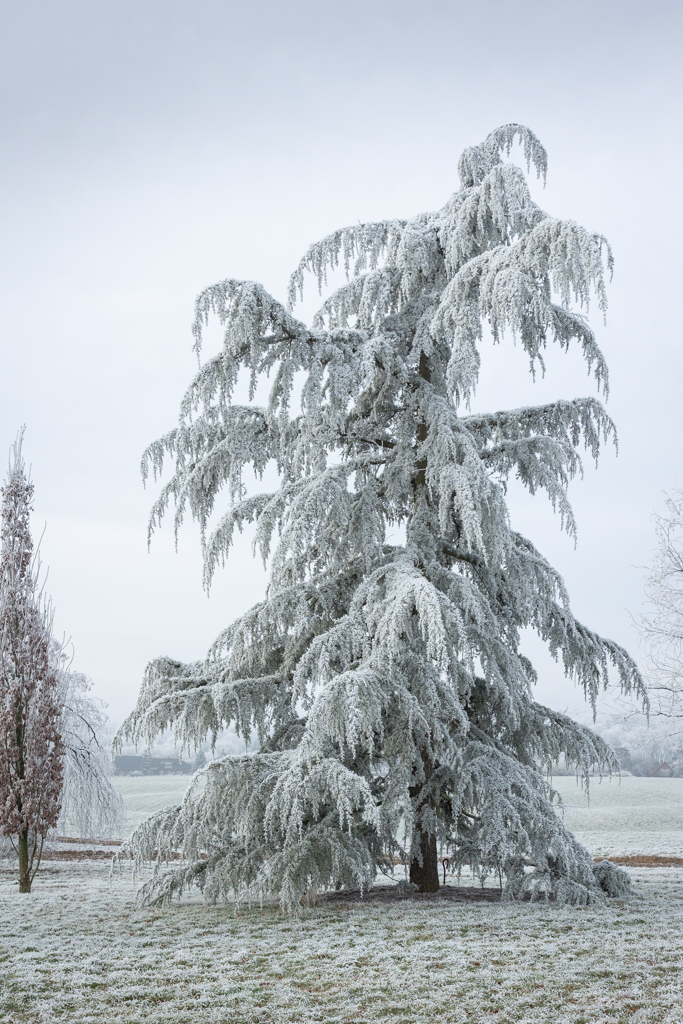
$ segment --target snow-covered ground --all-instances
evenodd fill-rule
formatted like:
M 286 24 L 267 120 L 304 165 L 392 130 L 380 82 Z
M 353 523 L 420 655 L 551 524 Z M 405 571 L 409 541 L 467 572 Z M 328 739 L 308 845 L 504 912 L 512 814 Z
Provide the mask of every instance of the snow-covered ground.
M 642 898 L 625 905 L 621 900 L 602 908 L 570 908 L 552 905 L 462 904 L 339 905 L 305 911 L 301 920 L 282 917 L 276 908 L 206 907 L 197 894 L 160 911 L 135 906 L 135 885 L 127 869 L 110 881 L 106 863 L 51 863 L 40 869 L 31 895 L 19 895 L 15 873 L 0 869 L 0 1018 L 4 1024 L 64 1021 L 73 1024 L 197 1024 L 291 1024 L 394 1021 L 406 1024 L 495 1021 L 501 1024 L 681 1024 L 683 999 L 683 870 L 653 869 L 632 872 Z
M 206 907 L 196 892 L 160 911 L 135 905 L 136 883 L 127 866 L 110 879 L 107 861 L 44 861 L 30 895 L 19 895 L 15 866 L 0 865 L 0 1020 L 4 1024 L 124 1022 L 128 1024 L 223 1024 L 307 1024 L 314 1021 L 477 1022 L 493 1019 L 501 1024 L 664 1024 L 681 1024 L 683 999 L 683 868 L 631 869 L 641 898 L 628 904 L 618 901 L 601 908 L 491 904 L 336 905 L 307 910 L 301 920 L 282 917 L 276 907 Z M 629 778 L 592 783 L 590 805 L 570 777 L 555 780 L 566 804 L 566 823 L 595 854 L 683 854 L 683 780 Z M 131 828 L 149 813 L 182 798 L 189 777 L 116 778 L 126 803 Z
M 166 776 L 145 776 L 141 777 L 117 776 L 112 780 L 124 799 L 129 832 L 139 825 L 146 817 L 170 804 L 176 804 L 181 801 L 191 780 L 191 776 L 183 775 L 170 775 Z
M 674 855 L 683 856 L 683 779 L 625 777 L 591 781 L 589 804 L 573 777 L 559 777 L 554 780 L 555 788 L 561 793 L 565 806 L 565 823 L 595 856 L 626 854 Z M 130 831 L 147 816 L 163 807 L 180 801 L 189 783 L 189 776 L 152 776 L 148 777 L 117 777 L 114 781 L 124 798 Z
M 561 793 L 565 806 L 564 823 L 590 851 L 594 856 L 643 854 L 683 856 L 683 779 L 629 777 L 591 780 L 588 805 L 585 794 L 569 776 L 554 779 L 554 786 Z

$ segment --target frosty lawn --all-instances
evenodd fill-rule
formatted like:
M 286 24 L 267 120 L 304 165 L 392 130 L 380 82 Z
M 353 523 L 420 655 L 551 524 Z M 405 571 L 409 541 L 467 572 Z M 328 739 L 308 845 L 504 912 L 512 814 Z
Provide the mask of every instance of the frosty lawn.
M 115 1022 L 155 1024 L 332 1021 L 461 1022 L 494 1021 L 503 1024 L 600 1024 L 680 1022 L 683 1001 L 682 872 L 676 868 L 632 872 L 642 900 L 596 908 L 518 904 L 323 908 L 307 911 L 301 921 L 283 917 L 277 909 L 208 907 L 192 896 L 160 912 L 135 907 L 133 882 L 127 871 L 110 882 L 106 864 L 51 864 L 40 869 L 32 895 L 22 896 L 22 913 L 18 911 L 15 873 L 0 872 L 0 1019 L 6 1024 L 61 1020 L 74 1024 Z
M 643 899 L 596 908 L 521 905 L 339 906 L 306 911 L 301 921 L 284 918 L 276 908 L 206 907 L 196 892 L 160 912 L 135 905 L 135 886 L 127 868 L 110 882 L 106 863 L 52 863 L 40 869 L 31 901 L 30 927 L 17 905 L 16 872 L 0 871 L 0 1020 L 9 1024 L 60 1019 L 77 1024 L 111 1021 L 175 1024 L 224 1022 L 393 1021 L 492 1021 L 523 1024 L 617 1024 L 624 1022 L 681 1022 L 683 947 L 683 869 L 651 869 L 630 872 Z M 592 783 L 589 808 L 572 777 L 554 780 L 567 805 L 566 822 L 593 853 L 683 853 L 683 780 L 629 778 Z M 148 814 L 180 799 L 189 781 L 183 777 L 116 778 L 132 827 Z

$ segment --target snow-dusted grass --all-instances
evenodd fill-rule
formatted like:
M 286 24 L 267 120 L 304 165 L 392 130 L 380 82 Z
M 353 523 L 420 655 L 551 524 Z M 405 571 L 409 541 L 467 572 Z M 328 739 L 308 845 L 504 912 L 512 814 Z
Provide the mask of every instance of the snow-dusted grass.
M 110 880 L 107 863 L 58 863 L 51 861 L 40 870 L 31 896 L 18 895 L 15 870 L 0 871 L 0 1020 L 5 1024 L 63 1021 L 75 1024 L 110 1022 L 166 1024 L 242 1022 L 292 1024 L 322 1021 L 470 1022 L 495 1021 L 505 1024 L 609 1024 L 683 1022 L 683 869 L 648 869 L 631 872 L 643 898 L 625 906 L 621 901 L 602 908 L 514 905 L 452 905 L 340 906 L 308 910 L 300 921 L 283 918 L 276 908 L 205 907 L 197 892 L 161 912 L 135 906 L 135 884 L 127 868 Z M 590 806 L 571 777 L 554 780 L 567 806 L 565 822 L 594 853 L 683 854 L 683 780 L 629 778 L 591 782 Z M 185 776 L 116 778 L 127 808 L 129 830 L 154 811 L 181 799 L 190 779 Z
M 170 775 L 168 776 L 145 776 L 141 777 L 121 776 L 114 777 L 113 782 L 123 797 L 127 820 L 127 828 L 128 834 L 151 814 L 171 804 L 176 804 L 181 802 L 192 776 L 182 775 Z
M 592 779 L 590 786 L 590 800 L 587 806 L 585 794 L 571 777 L 554 778 L 553 784 L 562 795 L 565 806 L 565 824 L 590 851 L 594 856 L 645 854 L 683 856 L 683 779 L 625 777 L 621 779 Z
M 5 1024 L 63 1021 L 75 1024 L 114 1022 L 157 1024 L 213 1024 L 395 1021 L 403 1023 L 495 1021 L 499 1024 L 658 1024 L 683 1020 L 683 873 L 678 869 L 653 869 L 632 873 L 643 898 L 626 905 L 619 901 L 603 908 L 570 908 L 551 905 L 452 905 L 338 906 L 307 911 L 300 921 L 280 916 L 276 908 L 205 907 L 196 896 L 161 911 L 135 907 L 133 882 L 127 870 L 110 883 L 106 864 L 50 864 L 39 872 L 32 895 L 19 896 L 14 875 L 0 871 L 0 1019 Z

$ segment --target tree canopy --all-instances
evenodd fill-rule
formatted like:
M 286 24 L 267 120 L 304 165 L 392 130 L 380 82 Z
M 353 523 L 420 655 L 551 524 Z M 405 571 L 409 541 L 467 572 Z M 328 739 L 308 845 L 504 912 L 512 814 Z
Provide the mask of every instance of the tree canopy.
M 147 742 L 169 727 L 183 744 L 198 745 L 228 724 L 260 741 L 258 751 L 213 760 L 179 807 L 158 814 L 135 833 L 131 844 L 138 858 L 180 847 L 190 865 L 156 874 L 146 894 L 160 900 L 194 882 L 211 898 L 234 893 L 276 894 L 291 909 L 311 887 L 370 886 L 378 872 L 407 857 L 411 879 L 422 891 L 438 888 L 437 849 L 482 875 L 498 870 L 511 898 L 530 892 L 582 903 L 601 898 L 625 884 L 616 868 L 597 867 L 560 821 L 547 774 L 562 755 L 580 774 L 617 768 L 613 753 L 593 732 L 533 700 L 534 668 L 520 648 L 521 630 L 533 628 L 594 705 L 612 670 L 623 692 L 643 694 L 642 678 L 627 652 L 574 619 L 562 579 L 533 544 L 510 526 L 505 485 L 514 476 L 533 494 L 544 489 L 570 535 L 576 530 L 566 487 L 580 469 L 582 446 L 594 459 L 615 430 L 601 403 L 592 396 L 482 415 L 470 413 L 485 329 L 498 341 L 515 337 L 536 370 L 548 345 L 579 346 L 600 390 L 607 392 L 607 366 L 585 317 L 591 297 L 606 310 L 605 275 L 613 260 L 606 240 L 571 221 L 553 219 L 532 200 L 524 171 L 506 159 L 519 142 L 529 171 L 546 178 L 546 152 L 531 130 L 511 123 L 462 153 L 459 163 L 460 187 L 437 212 L 344 228 L 310 246 L 292 276 L 287 308 L 253 281 L 224 280 L 198 296 L 193 335 L 198 356 L 209 317 L 217 317 L 224 329 L 221 352 L 203 362 L 182 400 L 178 424 L 145 452 L 142 475 L 161 473 L 168 458 L 174 468 L 151 512 L 151 532 L 173 505 L 176 531 L 188 512 L 201 526 L 206 587 L 226 559 L 237 532 L 254 523 L 256 547 L 271 570 L 266 598 L 222 632 L 203 660 L 188 665 L 163 657 L 149 664 L 136 708 L 119 736 Z M 341 267 L 347 282 L 327 296 L 309 327 L 292 314 L 308 273 L 324 289 L 329 271 Z M 253 493 L 246 488 L 245 471 L 261 476 L 271 464 L 277 467 L 278 487 Z M 248 405 L 232 401 L 244 370 L 251 381 Z M 256 387 L 270 377 L 268 405 L 254 404 Z M 291 407 L 300 390 L 300 412 Z

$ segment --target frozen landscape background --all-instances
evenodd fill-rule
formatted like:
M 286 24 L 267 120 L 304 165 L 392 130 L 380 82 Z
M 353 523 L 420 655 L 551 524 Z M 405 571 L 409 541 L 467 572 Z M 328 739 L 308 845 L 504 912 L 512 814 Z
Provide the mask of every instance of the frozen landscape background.
M 144 540 L 152 490 L 143 491 L 137 469 L 143 447 L 174 422 L 178 399 L 193 368 L 189 326 L 198 289 L 227 275 L 258 280 L 283 299 L 288 275 L 309 242 L 343 223 L 412 213 L 441 204 L 457 185 L 455 163 L 460 150 L 506 120 L 527 123 L 550 151 L 548 187 L 533 194 L 544 207 L 607 235 L 617 258 L 606 328 L 592 317 L 612 375 L 609 408 L 620 434 L 619 458 L 606 451 L 597 474 L 590 465 L 571 491 L 580 529 L 576 551 L 543 499 L 511 494 L 514 521 L 565 575 L 576 614 L 599 632 L 636 649 L 628 612 L 640 611 L 643 567 L 650 559 L 655 539 L 649 515 L 679 478 L 680 329 L 675 295 L 680 275 L 680 7 L 672 3 L 482 3 L 472 7 L 447 2 L 322 5 L 261 2 L 239 7 L 206 0 L 196 3 L 49 4 L 44 0 L 28 7 L 6 6 L 2 16 L 2 129 L 5 146 L 0 203 L 5 234 L 0 279 L 3 314 L 0 434 L 6 451 L 23 421 L 37 489 L 35 533 L 48 521 L 42 550 L 60 629 L 74 638 L 77 667 L 91 675 L 115 723 L 132 707 L 147 660 L 164 652 L 185 659 L 200 657 L 221 627 L 260 596 L 266 578 L 245 540 L 207 599 L 201 588 L 200 556 L 193 527 L 183 528 L 177 557 L 169 528 L 157 535 L 148 556 Z M 576 355 L 549 354 L 547 378 L 532 385 L 521 352 L 507 345 L 486 352 L 476 407 L 500 408 L 594 392 Z M 581 699 L 550 659 L 540 657 L 539 698 L 560 709 L 580 707 Z
M 174 423 L 178 400 L 194 367 L 189 329 L 198 290 L 225 276 L 257 278 L 278 298 L 307 244 L 344 223 L 412 214 L 441 205 L 456 187 L 460 151 L 508 120 L 529 124 L 550 152 L 548 188 L 532 187 L 540 205 L 608 236 L 617 260 L 607 325 L 590 316 L 611 371 L 610 412 L 620 432 L 620 457 L 609 452 L 570 488 L 580 531 L 575 550 L 544 499 L 510 489 L 512 520 L 564 574 L 578 618 L 637 653 L 637 637 L 629 614 L 641 611 L 643 574 L 656 542 L 650 515 L 681 479 L 680 432 L 681 331 L 679 321 L 681 206 L 681 7 L 671 2 L 505 0 L 345 3 L 122 0 L 114 5 L 38 0 L 0 9 L 0 123 L 4 146 L 0 172 L 2 340 L 0 443 L 6 452 L 22 422 L 36 486 L 35 537 L 48 522 L 42 549 L 60 632 L 74 638 L 76 667 L 94 678 L 93 694 L 108 701 L 113 727 L 132 709 L 147 661 L 165 652 L 181 659 L 199 658 L 222 627 L 261 596 L 266 578 L 245 537 L 207 599 L 202 589 L 198 533 L 186 524 L 176 554 L 168 525 L 146 553 L 146 522 L 155 489 L 142 490 L 138 467 L 143 447 Z M 15 862 L 0 860 L 0 1018 L 14 1024 L 60 1018 L 82 1024 L 104 1021 L 292 1021 L 463 1021 L 680 1024 L 682 967 L 683 743 L 662 725 L 620 719 L 609 696 L 601 705 L 598 728 L 640 771 L 669 758 L 679 778 L 592 779 L 590 805 L 570 775 L 556 777 L 568 826 L 596 857 L 645 855 L 658 866 L 627 865 L 638 895 L 599 906 L 475 902 L 420 903 L 418 897 L 390 905 L 326 903 L 286 918 L 271 904 L 212 906 L 195 890 L 162 909 L 136 903 L 136 887 L 154 868 L 109 873 L 113 842 L 54 843 L 19 911 Z M 546 379 L 531 383 L 524 355 L 508 344 L 484 347 L 484 369 L 473 409 L 505 408 L 595 393 L 577 354 L 549 353 Z M 189 777 L 114 777 L 129 813 L 122 836 L 159 808 L 180 801 Z M 558 667 L 530 640 L 529 651 L 541 672 L 537 698 L 588 723 L 591 713 Z M 234 732 L 219 737 L 219 753 L 244 749 Z M 154 752 L 171 756 L 174 743 L 165 735 Z

